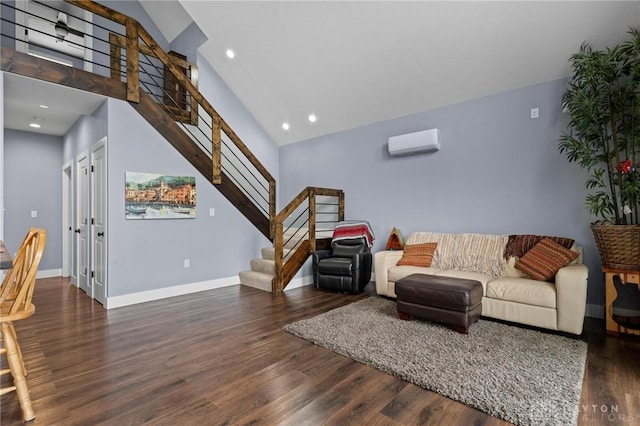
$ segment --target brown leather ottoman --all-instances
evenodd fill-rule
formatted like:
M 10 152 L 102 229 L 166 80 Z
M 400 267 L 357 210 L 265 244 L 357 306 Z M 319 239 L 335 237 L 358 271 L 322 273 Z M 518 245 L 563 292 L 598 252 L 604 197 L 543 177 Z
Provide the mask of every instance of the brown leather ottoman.
M 467 334 L 470 325 L 478 320 L 482 313 L 481 303 L 483 292 L 483 288 L 480 282 L 473 280 L 423 274 L 412 274 L 395 282 L 395 290 L 397 297 L 397 309 L 400 319 L 407 320 L 412 317 L 453 325 L 455 330 L 461 333 Z

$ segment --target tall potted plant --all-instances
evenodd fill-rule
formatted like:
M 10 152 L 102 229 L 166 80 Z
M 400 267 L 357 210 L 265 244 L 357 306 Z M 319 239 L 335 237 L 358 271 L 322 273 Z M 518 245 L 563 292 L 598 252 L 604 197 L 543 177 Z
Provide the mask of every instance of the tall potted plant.
M 576 162 L 590 173 L 585 185 L 589 191 L 585 201 L 591 213 L 602 219 L 591 226 L 599 251 L 603 265 L 615 268 L 640 269 L 640 31 L 632 29 L 628 40 L 605 50 L 594 50 L 587 42 L 582 45 L 579 52 L 569 59 L 574 73 L 563 96 L 563 107 L 570 117 L 569 128 L 560 137 L 559 150 L 567 155 L 569 162 Z

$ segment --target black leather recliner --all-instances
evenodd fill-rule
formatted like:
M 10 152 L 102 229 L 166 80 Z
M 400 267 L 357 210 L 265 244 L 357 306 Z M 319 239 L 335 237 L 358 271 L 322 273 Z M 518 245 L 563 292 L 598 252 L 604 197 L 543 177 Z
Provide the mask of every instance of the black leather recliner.
M 372 261 L 372 255 L 364 237 L 333 241 L 331 250 L 316 251 L 312 253 L 314 287 L 327 290 L 356 294 L 361 292 L 371 279 Z

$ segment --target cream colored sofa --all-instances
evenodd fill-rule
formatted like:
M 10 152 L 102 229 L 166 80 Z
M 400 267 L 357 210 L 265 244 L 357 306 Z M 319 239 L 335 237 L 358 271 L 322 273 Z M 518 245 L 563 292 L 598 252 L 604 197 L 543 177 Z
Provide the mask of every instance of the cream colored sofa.
M 503 255 L 508 236 L 477 234 L 449 234 L 426 232 L 415 232 L 407 238 L 406 244 L 415 244 L 429 242 L 438 242 L 431 267 L 396 265 L 404 251 L 381 251 L 374 254 L 374 265 L 376 290 L 379 295 L 395 298 L 395 282 L 408 275 L 418 273 L 446 276 L 477 280 L 482 284 L 484 292 L 482 302 L 482 316 L 580 335 L 582 333 L 586 302 L 588 269 L 582 262 L 581 248 L 574 244 L 571 249 L 579 253 L 577 259 L 557 272 L 554 283 L 533 280 L 528 278 L 514 267 L 516 258 L 505 259 Z

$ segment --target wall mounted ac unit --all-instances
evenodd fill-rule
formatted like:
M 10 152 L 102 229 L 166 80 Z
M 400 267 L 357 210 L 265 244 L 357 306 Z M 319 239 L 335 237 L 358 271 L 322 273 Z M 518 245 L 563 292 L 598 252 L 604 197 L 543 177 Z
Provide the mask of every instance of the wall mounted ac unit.
M 439 129 L 435 128 L 436 129 L 431 129 L 397 136 L 393 136 L 388 139 L 388 151 L 390 155 L 395 156 L 414 154 L 416 153 L 436 151 L 440 149 Z

